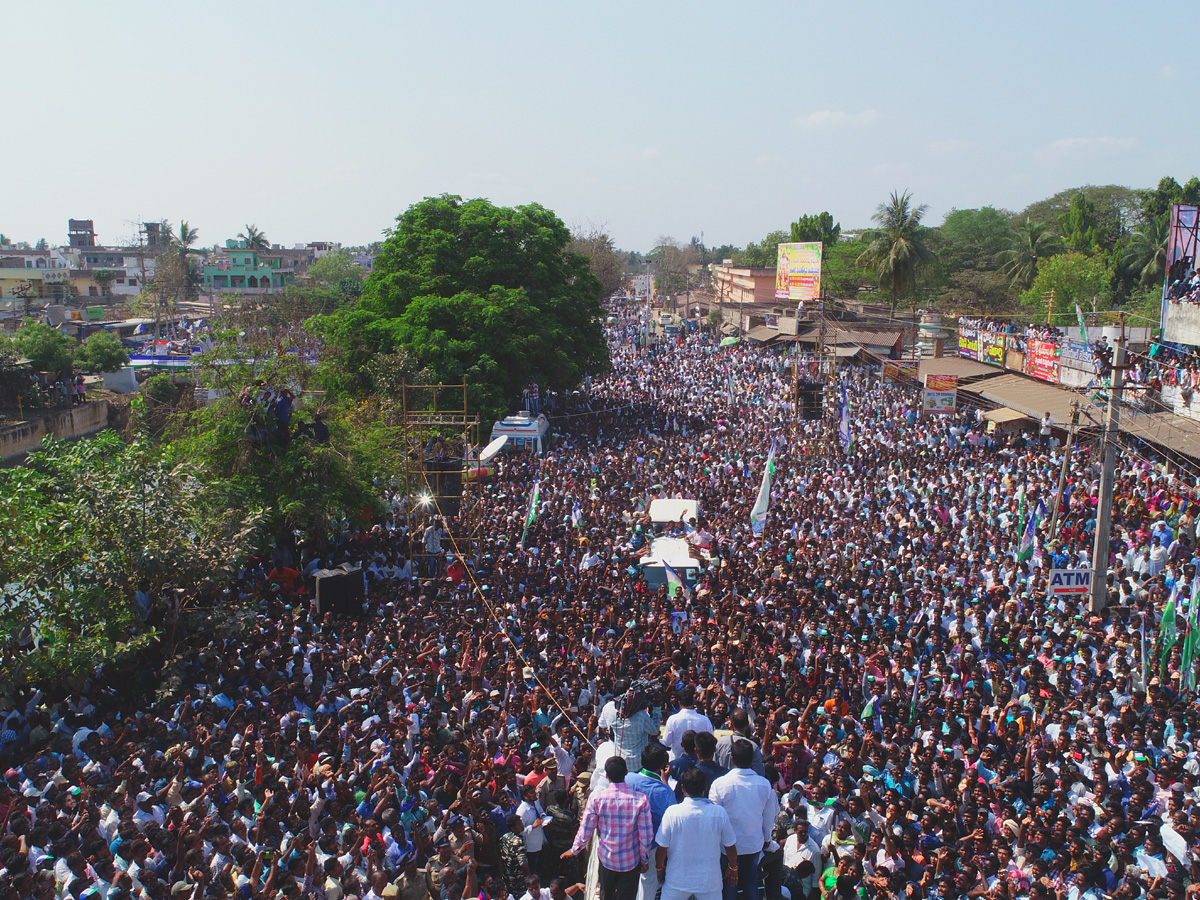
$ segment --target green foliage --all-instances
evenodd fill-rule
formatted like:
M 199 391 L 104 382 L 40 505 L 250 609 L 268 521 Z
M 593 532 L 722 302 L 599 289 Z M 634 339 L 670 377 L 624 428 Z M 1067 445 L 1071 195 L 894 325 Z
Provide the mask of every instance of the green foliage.
M 120 339 L 108 331 L 98 331 L 91 335 L 74 350 L 74 364 L 77 369 L 92 373 L 115 372 L 128 364 L 129 356 L 122 345 Z
M 348 250 L 340 249 L 328 253 L 313 261 L 309 266 L 307 272 L 308 277 L 318 284 L 328 287 L 337 287 L 343 280 L 361 284 L 366 277 L 366 271 L 354 261 L 352 254 Z
M 97 269 L 92 272 L 92 279 L 100 289 L 102 295 L 107 297 L 109 292 L 110 286 L 116 277 L 114 271 L 107 269 Z
M 1142 287 L 1147 288 L 1161 286 L 1166 276 L 1166 266 L 1169 232 L 1169 212 L 1155 216 L 1147 216 L 1143 222 L 1132 234 L 1123 249 L 1122 261 L 1133 271 Z
M 1035 310 L 1038 317 L 1047 313 L 1052 291 L 1054 299 L 1053 319 L 1055 323 L 1070 323 L 1076 320 L 1075 303 L 1083 310 L 1107 310 L 1111 301 L 1110 272 L 1103 258 L 1074 252 L 1053 257 L 1041 262 L 1038 273 L 1031 287 L 1021 295 L 1021 305 Z
M 858 258 L 866 245 L 860 240 L 839 240 L 837 243 L 824 247 L 822 253 L 822 291 L 831 296 L 854 299 L 858 294 L 875 290 L 875 282 L 871 275 L 858 265 Z
M 940 230 L 944 243 L 939 256 L 943 264 L 952 271 L 964 269 L 989 270 L 993 268 L 996 255 L 1009 247 L 1013 238 L 1013 226 L 1008 214 L 989 206 L 978 209 L 952 209 L 946 216 Z
M 246 250 L 257 251 L 266 251 L 270 249 L 270 244 L 266 235 L 251 224 L 247 224 L 245 232 L 239 233 L 238 238 L 246 243 Z
M 600 282 L 602 297 L 609 297 L 624 284 L 623 259 L 616 249 L 612 240 L 600 227 L 591 227 L 587 229 L 578 228 L 573 231 L 567 251 L 581 255 L 587 258 L 591 272 Z
M 926 205 L 913 206 L 910 192 L 893 192 L 888 202 L 880 205 L 872 219 L 878 227 L 864 236 L 868 243 L 858 258 L 859 266 L 874 271 L 879 288 L 889 290 L 893 314 L 899 300 L 909 296 L 916 287 L 917 275 L 934 257 L 923 241 L 921 221 L 928 208 Z
M 1071 198 L 1067 210 L 1059 215 L 1057 219 L 1066 251 L 1094 255 L 1101 251 L 1101 241 L 1100 228 L 1095 206 L 1083 193 L 1078 193 Z
M 180 385 L 176 383 L 171 375 L 164 373 L 160 373 L 151 376 L 141 385 L 140 392 L 147 398 L 157 403 L 166 404 L 174 404 L 179 398 L 181 391 Z
M 166 584 L 199 588 L 225 577 L 251 547 L 259 522 L 255 512 L 236 514 L 203 488 L 203 462 L 191 459 L 186 466 L 173 466 L 152 445 L 140 440 L 127 445 L 112 431 L 77 442 L 48 441 L 25 465 L 0 472 L 0 625 L 8 639 L 0 671 L 7 682 L 53 674 L 79 674 L 145 645 L 154 635 L 137 622 L 130 603 L 143 578 L 154 590 Z M 17 653 L 17 642 L 24 638 L 27 644 Z
M 70 369 L 76 344 L 74 340 L 46 324 L 27 320 L 15 334 L 15 342 L 22 355 L 32 360 L 33 367 L 37 370 L 56 373 Z
M 374 355 L 403 348 L 432 379 L 445 383 L 471 382 L 473 407 L 485 415 L 501 414 L 530 378 L 554 390 L 574 387 L 586 372 L 604 369 L 608 362 L 602 327 L 601 286 L 583 256 L 569 251 L 570 233 L 553 213 L 536 204 L 514 208 L 497 207 L 485 200 L 444 195 L 419 202 L 401 215 L 377 256 L 374 270 L 357 305 L 314 319 L 307 327 L 323 341 L 319 371 L 327 390 L 345 390 L 361 397 L 372 381 L 364 368 Z
M 822 242 L 825 249 L 840 241 L 841 225 L 835 222 L 832 215 L 826 211 L 814 215 L 804 215 L 790 225 L 790 242 Z
M 1009 247 L 995 255 L 1000 275 L 1005 278 L 1014 289 L 1027 291 L 1037 276 L 1040 262 L 1062 251 L 1061 243 L 1048 225 L 1026 218 L 1013 234 Z
M 1087 185 L 1061 191 L 1049 198 L 1033 203 L 1017 216 L 1018 220 L 1028 219 L 1035 223 L 1049 226 L 1056 231 L 1059 226 L 1059 217 L 1068 212 L 1073 198 L 1081 194 L 1091 204 L 1095 214 L 1096 236 L 1101 247 L 1106 250 L 1111 249 L 1117 242 L 1141 218 L 1143 192 L 1118 185 Z
M 739 256 L 735 256 L 735 264 L 740 266 L 770 268 L 776 268 L 778 261 L 778 244 L 790 242 L 791 238 L 790 232 L 780 230 L 770 232 L 761 241 L 749 243 Z
M 690 267 L 699 263 L 700 254 L 697 248 L 698 240 L 687 246 L 682 246 L 672 238 L 662 237 L 656 247 L 648 255 L 654 265 L 654 280 L 656 291 L 663 296 L 675 296 L 685 294 L 689 288 L 690 282 L 689 277 Z
M 1200 179 L 1194 176 L 1182 187 L 1172 176 L 1163 177 L 1155 189 L 1143 192 L 1143 213 L 1146 218 L 1158 218 L 1169 214 L 1171 204 L 1200 205 Z

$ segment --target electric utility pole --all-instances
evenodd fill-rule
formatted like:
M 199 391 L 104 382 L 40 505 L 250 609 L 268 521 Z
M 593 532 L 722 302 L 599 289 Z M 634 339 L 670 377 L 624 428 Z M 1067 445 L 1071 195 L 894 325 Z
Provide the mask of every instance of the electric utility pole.
M 1124 319 L 1122 315 L 1121 330 L 1114 356 L 1109 402 L 1105 423 L 1103 443 L 1103 464 L 1099 490 L 1097 524 L 1093 552 L 1093 571 L 1091 585 L 1091 611 L 1098 614 L 1103 610 L 1107 600 L 1107 579 L 1116 454 L 1116 439 L 1119 427 L 1119 413 L 1122 394 L 1123 370 L 1125 366 L 1125 336 Z
M 1076 431 L 1079 421 L 1079 402 L 1072 402 L 1072 416 L 1057 489 L 1054 500 L 1048 539 L 1053 541 L 1057 531 L 1057 527 L 1073 446 Z

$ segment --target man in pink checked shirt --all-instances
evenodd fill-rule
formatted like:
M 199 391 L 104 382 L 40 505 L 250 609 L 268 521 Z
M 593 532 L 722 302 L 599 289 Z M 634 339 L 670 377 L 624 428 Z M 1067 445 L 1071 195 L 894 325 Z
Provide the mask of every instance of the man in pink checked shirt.
M 637 895 L 641 873 L 647 871 L 654 837 L 649 801 L 645 795 L 635 791 L 624 783 L 628 771 L 626 761 L 618 755 L 605 761 L 605 774 L 611 785 L 592 796 L 587 803 L 581 823 L 571 848 L 562 854 L 563 859 L 578 855 L 585 848 L 593 833 L 597 833 L 597 850 L 599 866 L 599 887 L 601 900 L 634 900 Z

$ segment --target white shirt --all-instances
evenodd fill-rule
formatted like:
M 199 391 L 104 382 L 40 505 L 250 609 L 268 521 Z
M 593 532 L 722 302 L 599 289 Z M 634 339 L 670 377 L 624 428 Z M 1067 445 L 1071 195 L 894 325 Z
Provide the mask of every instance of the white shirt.
M 715 779 L 710 787 L 709 796 L 712 802 L 724 808 L 728 814 L 736 834 L 738 856 L 759 853 L 770 842 L 775 817 L 778 811 L 778 797 L 768 781 L 750 769 L 734 768 L 728 773 Z
M 691 708 L 682 708 L 667 719 L 662 740 L 670 749 L 672 761 L 683 755 L 681 741 L 684 731 L 691 730 L 700 733 L 704 732 L 713 733 L 714 729 L 709 718 Z
M 806 860 L 811 860 L 814 866 L 814 873 L 799 880 L 805 892 L 811 892 L 822 872 L 822 855 L 818 846 L 808 836 L 802 844 L 796 834 L 792 832 L 788 837 L 783 846 L 783 864 L 790 869 L 794 869 Z
M 699 896 L 721 891 L 722 887 L 720 860 L 726 847 L 734 846 L 737 838 L 729 816 L 725 809 L 708 800 L 686 797 L 682 803 L 669 807 L 664 814 L 655 840 L 658 846 L 666 848 L 668 853 L 664 885 L 682 893 L 693 893 Z
M 530 804 L 526 801 L 522 800 L 516 811 L 521 818 L 525 826 L 524 836 L 528 853 L 535 853 L 541 850 L 545 841 L 545 835 L 543 826 L 532 828 L 533 823 L 544 816 L 539 803 Z

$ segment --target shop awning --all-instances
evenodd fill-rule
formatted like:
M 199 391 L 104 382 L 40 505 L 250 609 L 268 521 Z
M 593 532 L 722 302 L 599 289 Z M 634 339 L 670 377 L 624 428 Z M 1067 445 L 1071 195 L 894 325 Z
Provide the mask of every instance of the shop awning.
M 1018 420 L 1030 420 L 1029 416 L 1008 407 L 1001 407 L 983 413 L 982 418 L 986 421 L 994 422 L 998 424 Z

